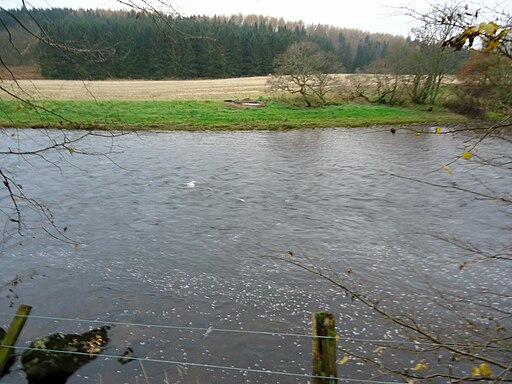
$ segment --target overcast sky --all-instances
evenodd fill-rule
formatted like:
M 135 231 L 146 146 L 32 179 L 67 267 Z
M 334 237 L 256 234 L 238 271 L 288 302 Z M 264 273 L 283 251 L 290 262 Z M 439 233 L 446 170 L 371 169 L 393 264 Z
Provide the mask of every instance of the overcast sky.
M 426 0 L 306 0 L 170 0 L 176 10 L 185 16 L 196 15 L 228 15 L 241 13 L 246 14 L 259 14 L 284 18 L 289 21 L 301 20 L 308 24 L 327 24 L 341 27 L 356 28 L 373 32 L 385 32 L 395 34 L 407 35 L 413 25 L 410 19 L 402 15 L 397 16 L 397 10 L 393 7 L 414 3 L 417 8 Z M 120 4 L 115 0 L 26 0 L 26 3 L 35 7 L 110 8 L 121 8 Z M 481 0 L 480 2 L 490 6 L 499 3 L 501 7 L 512 13 L 512 0 Z M 21 0 L 0 0 L 1 7 L 12 8 L 21 6 Z
M 411 27 L 408 18 L 392 16 L 397 11 L 391 7 L 404 4 L 404 0 L 312 0 L 308 1 L 302 0 L 214 0 L 210 1 L 198 0 L 190 0 L 188 1 L 177 1 L 177 6 L 186 13 L 203 12 L 207 14 L 213 14 L 217 13 L 232 14 L 240 13 L 245 14 L 260 14 L 281 17 L 289 21 L 302 20 L 309 25 L 319 23 L 351 28 L 369 30 L 373 32 L 390 32 L 398 34 L 407 34 Z

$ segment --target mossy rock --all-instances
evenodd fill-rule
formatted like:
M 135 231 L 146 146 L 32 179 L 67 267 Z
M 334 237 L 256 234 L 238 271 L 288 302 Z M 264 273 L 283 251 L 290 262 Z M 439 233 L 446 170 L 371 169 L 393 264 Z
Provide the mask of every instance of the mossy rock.
M 98 354 L 102 352 L 108 341 L 107 331 L 110 327 L 100 327 L 80 335 L 58 333 L 33 341 L 29 346 L 34 349 L 23 352 L 21 360 L 28 382 L 32 384 L 40 384 L 47 383 L 58 384 L 65 383 L 68 378 L 81 367 L 96 358 Z M 51 352 L 51 350 L 85 353 L 86 354 L 69 354 L 58 352 Z

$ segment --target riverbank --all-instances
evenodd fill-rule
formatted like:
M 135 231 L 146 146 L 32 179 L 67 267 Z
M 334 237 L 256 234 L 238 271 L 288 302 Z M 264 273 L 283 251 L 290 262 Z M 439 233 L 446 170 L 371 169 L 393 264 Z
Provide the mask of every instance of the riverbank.
M 393 107 L 382 105 L 352 104 L 333 105 L 320 108 L 295 107 L 281 101 L 265 101 L 263 108 L 235 108 L 222 100 L 197 101 L 168 100 L 162 101 L 129 100 L 115 100 L 83 101 L 79 100 L 59 101 L 44 101 L 35 103 L 39 108 L 13 100 L 1 100 L 0 105 L 0 127 L 107 129 L 139 130 L 232 130 L 352 127 L 379 125 L 387 125 L 443 123 L 459 123 L 469 121 L 464 117 L 450 112 L 439 107 L 431 111 L 424 107 Z

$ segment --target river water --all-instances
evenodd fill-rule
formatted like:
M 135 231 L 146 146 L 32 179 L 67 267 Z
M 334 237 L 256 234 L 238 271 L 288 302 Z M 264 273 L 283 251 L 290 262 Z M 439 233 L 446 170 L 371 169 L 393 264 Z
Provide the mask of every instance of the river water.
M 69 242 L 27 207 L 23 236 L 16 235 L 14 223 L 6 221 L 0 256 L 0 325 L 7 325 L 18 303 L 32 304 L 34 317 L 28 321 L 18 344 L 22 346 L 34 338 L 57 332 L 81 332 L 113 321 L 179 327 L 167 329 L 118 324 L 112 326 L 106 354 L 119 355 L 129 346 L 137 357 L 214 366 L 197 367 L 154 362 L 119 364 L 115 358 L 99 358 L 72 375 L 68 383 L 142 383 L 146 373 L 152 383 L 163 383 L 167 375 L 171 383 L 305 383 L 308 378 L 292 376 L 311 373 L 311 339 L 287 336 L 282 333 L 310 334 L 311 313 L 322 309 L 337 315 L 338 333 L 344 338 L 393 339 L 403 335 L 330 283 L 276 257 L 284 257 L 340 275 L 344 282 L 398 310 L 413 314 L 437 328 L 451 321 L 451 315 L 433 307 L 431 286 L 470 298 L 489 290 L 510 297 L 512 286 L 510 270 L 505 263 L 485 261 L 436 237 L 470 241 L 486 251 L 508 246 L 511 227 L 511 207 L 452 188 L 440 188 L 410 179 L 466 188 L 488 194 L 510 192 L 512 184 L 502 168 L 483 166 L 474 160 L 459 160 L 451 165 L 452 174 L 440 168 L 463 153 L 469 135 L 430 134 L 434 128 L 424 127 L 420 136 L 401 128 L 394 136 L 386 128 L 232 132 L 178 132 L 127 134 L 114 139 L 88 138 L 74 145 L 74 151 L 48 152 L 42 156 L 2 156 L 2 168 L 12 172 L 25 194 L 51 210 L 55 225 Z M 2 131 L 1 149 L 35 149 L 48 144 L 48 132 L 40 130 Z M 506 142 L 490 138 L 477 146 L 477 153 L 493 156 L 507 151 Z M 350 362 L 343 366 L 343 376 L 365 380 L 370 376 L 364 366 Z M 1 382 L 24 383 L 24 375 L 18 363 Z M 15 287 L 16 299 L 7 291 L 16 275 L 22 281 Z M 0 203 L 4 213 L 10 208 L 3 188 Z M 266 332 L 270 334 L 221 332 L 217 329 Z M 256 373 L 250 370 L 285 372 L 292 375 Z M 75 321 L 45 319 L 40 317 L 79 318 Z M 216 366 L 243 368 L 249 371 L 220 369 Z M 376 348 L 360 342 L 358 349 Z M 47 236 L 41 226 L 58 237 Z M 82 133 L 68 131 L 70 138 Z M 505 297 L 500 305 L 511 305 Z M 97 155 L 80 155 L 81 150 Z M 100 320 L 91 324 L 83 319 Z

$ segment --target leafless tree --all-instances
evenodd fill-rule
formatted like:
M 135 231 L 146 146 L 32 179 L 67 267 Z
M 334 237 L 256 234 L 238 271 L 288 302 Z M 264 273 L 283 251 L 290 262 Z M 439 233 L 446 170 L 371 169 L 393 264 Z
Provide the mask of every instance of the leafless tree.
M 359 74 L 351 75 L 349 80 L 353 94 L 357 98 L 361 98 L 370 103 L 376 103 L 393 105 L 404 101 L 403 97 L 406 92 L 406 86 L 404 64 L 402 59 L 408 47 L 403 44 L 396 44 L 390 48 L 386 57 L 372 64 L 366 69 L 367 75 L 361 77 Z
M 323 105 L 327 104 L 327 95 L 334 89 L 336 82 L 336 77 L 331 74 L 340 69 L 341 65 L 337 64 L 336 58 L 331 54 L 321 49 L 317 44 L 307 41 L 292 44 L 283 54 L 276 58 L 275 65 L 275 74 L 270 81 L 272 91 L 284 91 L 293 95 L 299 95 L 309 108 L 316 103 Z

